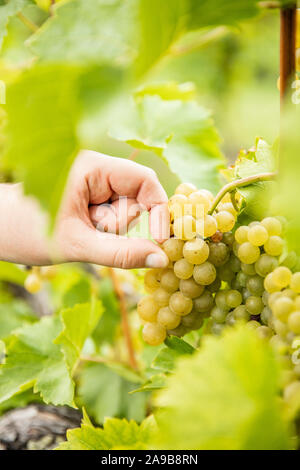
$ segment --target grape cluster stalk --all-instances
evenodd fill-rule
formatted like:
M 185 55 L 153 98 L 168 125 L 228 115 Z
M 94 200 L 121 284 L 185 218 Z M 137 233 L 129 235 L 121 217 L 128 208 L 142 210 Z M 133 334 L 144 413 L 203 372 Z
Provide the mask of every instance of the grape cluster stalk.
M 171 237 L 161 245 L 168 257 L 170 262 L 166 269 L 151 269 L 146 272 L 144 280 L 145 291 L 148 295 L 140 300 L 137 310 L 143 326 L 143 337 L 146 343 L 156 346 L 164 342 L 168 335 L 183 336 L 193 330 L 203 329 L 204 334 L 221 335 L 224 330 L 244 322 L 247 327 L 253 329 L 262 340 L 269 341 L 283 367 L 282 382 L 285 399 L 291 400 L 300 395 L 300 361 L 293 361 L 296 345 L 300 348 L 300 271 L 299 257 L 293 252 L 287 253 L 283 237 L 284 219 L 279 217 L 267 217 L 260 221 L 254 221 L 246 225 L 240 225 L 237 221 L 239 200 L 227 193 L 210 215 L 210 210 L 214 202 L 214 196 L 207 190 L 199 190 L 191 184 L 180 184 L 168 203 L 171 217 Z

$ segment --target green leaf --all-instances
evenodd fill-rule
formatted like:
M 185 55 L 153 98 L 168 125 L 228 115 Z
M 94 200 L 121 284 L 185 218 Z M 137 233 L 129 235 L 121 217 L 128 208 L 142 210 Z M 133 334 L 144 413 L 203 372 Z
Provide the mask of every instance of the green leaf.
M 215 129 L 209 112 L 200 106 L 195 101 L 165 100 L 157 95 L 138 96 L 127 110 L 126 119 L 122 122 L 113 124 L 109 134 L 116 139 L 126 142 L 134 147 L 153 151 L 167 162 L 173 172 L 180 176 L 181 180 L 194 182 L 198 187 L 206 188 L 215 191 L 219 188 L 218 169 L 223 166 L 224 162 L 219 146 L 220 139 Z
M 160 436 L 159 447 L 166 449 L 223 449 L 285 449 L 289 447 L 288 435 L 279 405 L 278 365 L 270 347 L 253 332 L 244 327 L 226 332 L 222 338 L 207 337 L 200 351 L 192 356 L 180 359 L 178 363 L 176 373 L 169 376 L 167 383 L 168 387 L 157 396 L 156 404 L 163 409 L 157 413 Z
M 144 419 L 146 412 L 146 407 L 148 396 L 146 393 L 133 395 L 129 394 L 137 385 L 137 383 L 133 383 L 126 380 L 104 364 L 92 364 L 84 368 L 79 378 L 79 388 L 78 390 L 80 403 L 85 407 L 89 415 L 93 417 L 97 423 L 102 424 L 106 416 L 133 419 L 140 422 Z
M 160 96 L 164 100 L 175 100 L 190 101 L 196 97 L 196 88 L 194 84 L 190 82 L 179 84 L 176 82 L 164 82 L 160 83 L 152 83 L 144 85 L 138 88 L 135 93 L 135 97 L 140 98 L 144 97 L 146 95 L 156 95 Z
M 176 352 L 181 355 L 188 354 L 192 354 L 195 352 L 195 348 L 188 343 L 182 339 L 174 336 L 171 336 L 166 338 L 165 343 L 168 347 L 170 349 Z
M 8 23 L 11 17 L 12 17 L 17 13 L 21 11 L 26 4 L 28 0 L 9 0 L 8 3 L 4 4 L 1 1 L 0 8 L 0 49 L 1 49 L 3 42 L 3 40 L 7 33 L 7 29 Z
M 18 328 L 24 326 L 24 325 L 33 323 L 37 321 L 37 316 L 33 315 L 26 303 L 19 300 L 15 300 L 10 302 L 0 304 L 0 339 L 5 338 L 12 332 Z
M 143 384 L 143 385 L 136 389 L 131 391 L 131 393 L 144 392 L 151 392 L 159 390 L 165 387 L 166 385 L 166 377 L 163 373 L 159 373 L 161 374 L 154 375 Z
M 27 275 L 26 271 L 24 269 L 20 269 L 17 265 L 8 262 L 0 261 L 0 280 L 4 281 L 9 282 L 23 286 Z
M 0 404 L 0 416 L 7 411 L 11 409 L 19 408 L 24 407 L 31 403 L 40 403 L 41 401 L 40 396 L 36 394 L 34 394 L 32 390 L 28 390 L 24 392 L 16 395 L 9 399 L 1 403 Z
M 61 320 L 57 317 L 45 317 L 38 322 L 29 326 L 25 326 L 11 337 L 7 345 L 6 352 L 7 356 L 5 364 L 0 366 L 0 403 L 19 393 L 33 387 L 35 393 L 40 393 L 46 403 L 52 403 L 56 405 L 68 404 L 72 406 L 73 401 L 74 387 L 71 377 L 62 353 L 59 347 L 53 342 L 62 329 Z
M 69 170 L 78 150 L 78 146 L 75 131 L 79 110 L 77 85 L 78 69 L 65 66 L 39 66 L 26 72 L 13 84 L 7 89 L 8 135 L 8 150 L 5 160 L 6 166 L 14 171 L 17 179 L 23 181 L 25 192 L 36 196 L 44 207 L 49 213 L 53 221 L 60 203 L 64 187 Z
M 166 339 L 165 343 L 168 347 L 161 349 L 155 358 L 152 364 L 152 367 L 166 373 L 173 371 L 175 368 L 177 359 L 185 355 L 189 355 L 193 354 L 196 350 L 190 345 L 183 340 L 179 338 L 175 337 L 171 337 Z
M 62 310 L 61 317 L 63 325 L 63 329 L 59 335 L 55 340 L 56 344 L 60 345 L 64 353 L 67 364 L 72 372 L 75 367 L 81 351 L 88 336 L 90 336 L 97 324 L 103 312 L 102 303 L 94 300 L 90 303 L 74 305 L 74 307 Z
M 81 279 L 73 285 L 71 287 L 69 290 L 67 290 L 63 296 L 62 302 L 64 307 L 72 307 L 76 305 L 76 304 L 80 304 L 85 303 L 89 301 L 91 297 L 91 284 L 88 279 Z
M 81 428 L 74 429 L 67 432 L 67 442 L 62 443 L 57 450 L 141 450 L 145 450 L 150 448 L 153 437 L 156 432 L 156 423 L 151 415 L 139 425 L 133 421 L 107 418 L 104 423 L 103 429 L 96 428 L 88 424 L 83 423 Z
M 120 324 L 120 311 L 118 302 L 110 279 L 103 279 L 99 285 L 99 297 L 101 300 L 104 309 L 103 314 L 100 319 L 93 333 L 93 338 L 99 347 L 102 343 L 113 343 L 116 337 L 117 329 Z

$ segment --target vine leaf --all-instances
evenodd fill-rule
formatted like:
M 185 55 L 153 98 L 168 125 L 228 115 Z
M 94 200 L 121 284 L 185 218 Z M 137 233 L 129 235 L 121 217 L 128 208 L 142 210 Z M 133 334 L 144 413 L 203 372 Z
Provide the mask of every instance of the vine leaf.
M 11 300 L 9 301 L 0 303 L 0 339 L 6 338 L 10 334 L 15 330 L 25 325 L 31 324 L 37 322 L 37 317 L 33 313 L 25 302 L 20 300 Z
M 27 0 L 9 0 L 8 3 L 4 4 L 1 1 L 0 8 L 0 51 L 2 46 L 5 35 L 6 36 L 7 32 L 7 28 L 10 18 L 12 17 L 23 9 L 27 2 Z
M 215 129 L 209 112 L 202 107 L 195 101 L 183 101 L 176 99 L 164 99 L 159 95 L 159 91 L 156 86 L 154 95 L 136 96 L 126 114 L 126 119 L 112 125 L 110 131 L 110 135 L 117 140 L 121 140 L 137 148 L 153 151 L 168 164 L 173 172 L 179 176 L 181 180 L 190 181 L 198 186 L 215 191 L 219 188 L 218 169 L 224 165 L 224 160 L 219 147 L 220 139 Z M 162 96 L 165 91 L 165 85 L 161 92 Z
M 180 359 L 175 373 L 167 378 L 167 387 L 158 394 L 155 404 L 162 408 L 156 415 L 160 432 L 160 448 L 168 449 L 284 449 L 289 447 L 288 435 L 279 405 L 277 395 L 279 388 L 279 378 L 278 364 L 270 347 L 253 332 L 243 327 L 226 332 L 222 338 L 207 337 L 199 352 Z
M 156 424 L 153 416 L 150 416 L 139 425 L 133 421 L 128 421 L 124 419 L 109 418 L 104 421 L 103 429 L 96 428 L 85 420 L 83 422 L 81 428 L 74 429 L 67 432 L 67 442 L 61 443 L 57 450 L 145 450 L 150 449 L 156 430 Z

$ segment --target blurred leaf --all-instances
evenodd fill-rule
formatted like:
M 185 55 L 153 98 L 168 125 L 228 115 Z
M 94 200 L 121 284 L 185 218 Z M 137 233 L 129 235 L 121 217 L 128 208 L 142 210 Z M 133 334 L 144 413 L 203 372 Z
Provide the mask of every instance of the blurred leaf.
M 70 287 L 71 288 L 64 293 L 62 301 L 63 303 L 63 307 L 73 307 L 74 305 L 89 302 L 91 297 L 91 285 L 88 279 L 83 278 Z
M 166 376 L 163 374 L 156 374 L 158 375 L 154 375 L 141 386 L 138 388 L 132 391 L 131 393 L 154 391 L 156 391 L 165 387 L 166 383 Z
M 229 331 L 221 338 L 207 337 L 199 353 L 182 359 L 178 362 L 177 371 L 168 378 L 168 387 L 159 394 L 156 402 L 158 406 L 163 408 L 157 415 L 160 432 L 160 447 L 164 449 L 237 449 L 287 449 L 289 445 L 287 430 L 280 411 L 278 399 L 278 366 L 272 351 L 254 332 L 244 327 Z
M 156 91 L 154 96 L 148 95 L 137 98 L 128 109 L 126 119 L 122 122 L 114 124 L 110 131 L 111 136 L 118 140 L 124 141 L 136 148 L 151 150 L 169 163 L 171 170 L 175 173 L 184 181 L 191 181 L 199 187 L 205 188 L 215 191 L 219 188 L 218 169 L 225 164 L 219 148 L 220 139 L 215 129 L 209 112 L 200 106 L 194 101 L 164 100 L 158 96 Z
M 9 0 L 7 3 L 3 2 L 0 3 L 0 49 L 1 49 L 4 37 L 6 36 L 7 32 L 6 28 L 11 17 L 13 17 L 16 13 L 20 12 L 27 2 L 27 0 Z
M 146 411 L 147 394 L 128 395 L 135 388 L 137 384 L 126 380 L 104 364 L 91 364 L 82 371 L 79 380 L 79 387 L 78 391 L 80 401 L 86 409 L 89 415 L 93 417 L 99 424 L 103 423 L 104 419 L 109 416 L 115 417 L 119 417 L 141 421 L 144 419 Z
M 27 276 L 27 274 L 25 270 L 21 269 L 16 265 L 12 263 L 1 261 L 0 262 L 0 280 L 4 281 L 9 282 L 23 286 L 25 280 Z
M 81 428 L 74 429 L 67 432 L 67 442 L 62 443 L 57 450 L 141 450 L 149 449 L 154 435 L 156 432 L 156 423 L 151 415 L 139 425 L 133 421 L 129 421 L 117 419 L 106 419 L 104 423 L 103 429 L 96 428 L 89 424 L 82 423 Z
M 183 340 L 179 338 L 175 337 L 171 337 L 166 339 L 165 343 L 168 347 L 161 349 L 158 354 L 155 358 L 152 364 L 152 367 L 166 373 L 173 371 L 175 368 L 176 360 L 184 355 L 189 355 L 193 354 L 196 350 L 190 345 Z
M 195 352 L 195 348 L 194 348 L 188 343 L 182 339 L 174 336 L 172 336 L 166 338 L 165 343 L 168 347 L 170 349 L 177 352 L 177 353 L 182 355 L 187 354 L 192 354 Z
M 91 303 L 81 304 L 75 305 L 74 307 L 62 310 L 60 315 L 63 323 L 63 329 L 59 335 L 55 340 L 54 343 L 60 345 L 64 353 L 65 358 L 69 368 L 73 371 L 79 358 L 82 349 L 86 340 L 92 333 L 103 312 L 102 303 L 93 299 Z
M 188 101 L 194 99 L 196 96 L 196 89 L 194 84 L 190 82 L 179 84 L 176 82 L 165 82 L 161 83 L 152 83 L 144 85 L 138 88 L 134 95 L 141 98 L 147 95 L 156 95 L 160 96 L 164 100 L 177 100 Z
M 0 339 L 6 337 L 14 330 L 27 324 L 33 323 L 37 321 L 37 317 L 33 314 L 25 302 L 18 300 L 14 300 L 6 303 L 0 303 Z
M 52 342 L 57 336 L 61 330 L 62 326 L 59 317 L 44 317 L 39 322 L 29 326 L 25 326 L 12 336 L 6 349 L 7 356 L 5 364 L 0 366 L 0 402 L 3 402 L 18 393 L 34 387 L 34 392 L 41 394 L 45 403 L 52 403 L 56 405 L 68 404 L 72 406 L 73 401 L 74 385 L 71 379 L 70 374 L 59 347 Z
M 119 306 L 112 284 L 110 279 L 104 279 L 100 282 L 99 289 L 99 297 L 102 303 L 104 311 L 93 333 L 93 337 L 97 345 L 100 346 L 101 343 L 113 343 L 116 337 L 116 332 L 118 327 L 120 323 L 120 313 Z
M 28 390 L 24 392 L 16 395 L 9 399 L 1 403 L 0 404 L 0 416 L 7 411 L 11 409 L 24 407 L 31 403 L 40 403 L 41 399 L 39 395 L 34 393 L 33 392 L 32 390 Z

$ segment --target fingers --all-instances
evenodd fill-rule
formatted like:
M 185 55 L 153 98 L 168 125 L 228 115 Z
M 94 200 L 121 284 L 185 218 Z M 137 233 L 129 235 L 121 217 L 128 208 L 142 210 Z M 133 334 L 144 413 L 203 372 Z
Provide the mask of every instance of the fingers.
M 161 248 L 149 240 L 132 238 L 132 239 L 113 234 L 100 232 L 95 229 L 89 228 L 84 223 L 76 233 L 76 237 L 72 244 L 72 252 L 66 255 L 74 261 L 81 261 L 126 269 L 148 267 L 159 268 L 163 268 L 168 265 L 169 261 L 166 255 Z
M 96 228 L 102 232 L 108 232 L 118 234 L 124 234 L 127 232 L 129 224 L 141 214 L 142 209 L 135 199 L 123 198 L 115 200 L 110 204 L 105 204 L 90 206 L 89 211 L 90 217 L 93 224 Z

